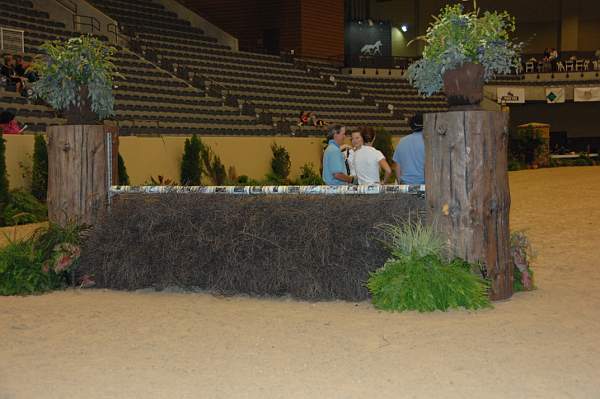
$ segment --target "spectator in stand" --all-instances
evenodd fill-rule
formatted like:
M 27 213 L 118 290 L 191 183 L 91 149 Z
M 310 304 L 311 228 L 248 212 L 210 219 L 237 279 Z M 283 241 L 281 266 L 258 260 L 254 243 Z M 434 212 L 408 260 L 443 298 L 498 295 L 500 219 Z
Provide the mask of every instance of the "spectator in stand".
M 327 136 L 328 141 L 328 145 L 324 152 L 323 161 L 323 168 L 322 177 L 325 184 L 334 186 L 352 184 L 354 179 L 347 173 L 344 157 L 340 148 L 344 141 L 346 128 L 344 126 L 334 125 L 329 128 Z
M 396 175 L 399 184 L 420 185 L 425 183 L 424 168 L 425 170 L 425 149 L 422 130 L 423 130 L 423 117 L 422 113 L 417 113 L 410 119 L 410 126 L 413 132 L 407 136 L 401 139 L 396 148 L 393 158 L 396 165 Z
M 308 124 L 309 122 L 310 113 L 309 113 L 302 111 L 301 112 L 299 116 L 298 126 L 304 126 Z
M 316 114 L 317 113 L 312 113 L 311 116 L 311 124 L 315 127 L 321 127 L 325 126 L 325 122 L 321 119 L 320 120 Z
M 363 185 L 374 184 L 381 184 L 380 169 L 384 171 L 383 185 L 390 179 L 392 173 L 391 169 L 382 152 L 374 148 L 372 145 L 375 139 L 375 133 L 372 127 L 362 127 L 359 132 L 352 132 L 352 142 L 356 144 L 352 160 L 352 164 L 359 184 Z
M 23 78 L 16 74 L 16 65 L 15 60 L 11 54 L 5 54 L 3 58 L 4 61 L 1 70 L 2 75 L 6 77 L 9 84 L 13 84 L 17 92 L 21 92 L 24 87 Z
M 21 127 L 17 121 L 14 114 L 10 111 L 3 111 L 0 115 L 0 126 L 3 135 L 12 134 L 21 134 L 25 130 L 27 126 Z

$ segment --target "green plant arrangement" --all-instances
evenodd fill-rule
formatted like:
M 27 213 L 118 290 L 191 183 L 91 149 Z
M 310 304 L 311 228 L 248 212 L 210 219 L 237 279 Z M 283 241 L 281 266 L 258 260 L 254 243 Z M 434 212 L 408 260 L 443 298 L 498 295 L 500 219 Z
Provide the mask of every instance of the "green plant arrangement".
M 520 55 L 522 44 L 511 41 L 510 35 L 515 32 L 515 20 L 506 12 L 493 12 L 485 11 L 482 15 L 474 0 L 472 11 L 466 12 L 462 4 L 446 5 L 427 30 L 426 34 L 414 40 L 424 40 L 425 45 L 421 59 L 410 65 L 407 71 L 409 80 L 418 90 L 422 94 L 428 97 L 444 88 L 448 95 L 448 88 L 444 86 L 444 76 L 447 72 L 456 70 L 464 65 L 471 64 L 481 65 L 483 69 L 481 78 L 486 81 L 490 79 L 496 74 L 507 74 L 520 63 Z
M 32 86 L 35 98 L 42 99 L 57 111 L 63 111 L 70 124 L 84 124 L 95 123 L 114 115 L 113 77 L 115 68 L 111 58 L 116 50 L 96 38 L 86 35 L 64 41 L 54 41 L 43 43 L 42 48 L 45 54 L 37 57 L 30 69 L 41 77 Z
M 180 174 L 182 185 L 191 186 L 197 186 L 201 185 L 201 179 L 204 172 L 201 160 L 201 155 L 204 151 L 204 146 L 200 139 L 195 134 L 190 138 L 186 139 L 184 146 L 184 152 L 182 157 Z
M 65 287 L 72 281 L 73 272 L 77 265 L 83 242 L 83 237 L 88 227 L 80 225 L 68 225 L 64 227 L 52 224 L 48 227 L 39 229 L 29 239 L 15 240 L 9 240 L 9 244 L 0 249 L 0 295 L 23 295 L 40 293 Z M 89 276 L 84 276 L 80 281 L 88 287 L 94 284 Z
M 367 284 L 374 306 L 379 309 L 391 311 L 416 310 L 422 312 L 439 310 L 446 311 L 453 308 L 478 309 L 491 306 L 488 294 L 488 283 L 473 272 L 474 266 L 458 258 L 447 262 L 442 255 L 445 249 L 443 241 L 434 231 L 432 226 L 424 226 L 419 223 L 407 223 L 399 225 L 388 225 L 383 227 L 388 238 L 387 242 L 392 256 L 384 266 L 371 274 Z
M 48 153 L 46 141 L 43 135 L 36 135 L 34 143 L 33 164 L 31 172 L 31 194 L 40 201 L 45 202 L 47 197 L 48 183 Z
M 37 223 L 48 220 L 48 211 L 46 205 L 40 201 L 30 193 L 21 190 L 10 191 L 10 198 L 8 203 L 4 209 L 2 214 L 5 225 L 11 226 L 32 223 Z

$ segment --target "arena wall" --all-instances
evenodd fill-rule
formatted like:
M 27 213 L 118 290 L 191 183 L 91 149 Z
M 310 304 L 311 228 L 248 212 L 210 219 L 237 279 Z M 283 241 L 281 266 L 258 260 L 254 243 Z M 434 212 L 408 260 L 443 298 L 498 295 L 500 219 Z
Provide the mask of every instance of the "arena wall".
M 292 165 L 291 178 L 298 178 L 302 164 L 312 163 L 317 171 L 320 167 L 323 144 L 323 139 L 319 137 L 304 138 L 284 137 L 212 137 L 201 137 L 203 142 L 211 147 L 227 168 L 234 166 L 237 176 L 244 175 L 261 180 L 270 170 L 270 161 L 272 157 L 271 144 L 276 143 L 285 147 L 290 154 Z M 125 161 L 128 174 L 133 185 L 139 185 L 159 175 L 178 180 L 180 163 L 186 137 L 174 136 L 140 137 L 129 136 L 120 138 L 120 152 Z M 22 169 L 18 164 L 31 165 L 31 155 L 33 151 L 33 135 L 13 136 L 6 136 L 6 164 L 11 188 L 23 187 Z M 399 137 L 392 137 L 393 143 L 397 143 Z

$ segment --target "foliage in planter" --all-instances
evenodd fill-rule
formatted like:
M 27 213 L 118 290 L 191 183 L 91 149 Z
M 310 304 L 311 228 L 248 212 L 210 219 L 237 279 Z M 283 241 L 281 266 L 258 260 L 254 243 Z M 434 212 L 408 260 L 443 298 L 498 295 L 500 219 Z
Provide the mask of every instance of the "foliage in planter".
M 44 292 L 65 287 L 70 280 L 71 273 L 76 266 L 80 255 L 80 247 L 83 240 L 82 235 L 88 227 L 73 225 L 69 225 L 64 228 L 57 225 L 51 225 L 35 232 L 31 238 L 19 240 L 9 240 L 9 244 L 0 249 L 0 295 L 24 295 Z
M 5 148 L 6 150 L 5 141 L 0 131 L 0 215 L 3 215 L 5 207 L 8 205 L 10 199 L 9 190 L 9 185 L 6 167 Z M 3 218 L 0 222 L 4 222 Z
M 148 181 L 144 182 L 143 186 L 177 186 L 178 184 L 176 181 L 165 176 L 159 175 L 155 178 L 152 175 Z
M 130 180 L 127 172 L 125 163 L 123 158 L 119 152 L 118 157 L 118 185 L 125 186 L 131 185 L 130 184 Z
M 42 48 L 45 54 L 37 57 L 31 68 L 41 78 L 33 84 L 34 97 L 44 100 L 57 111 L 64 111 L 68 119 L 79 119 L 80 123 L 90 123 L 85 112 L 90 110 L 101 120 L 114 115 L 113 77 L 115 66 L 110 60 L 116 50 L 112 47 L 107 46 L 101 41 L 91 36 L 83 35 L 64 41 L 54 41 L 43 43 Z M 77 116 L 77 110 L 83 111 Z
M 517 67 L 520 62 L 521 43 L 512 42 L 510 36 L 515 30 L 515 20 L 506 12 L 492 12 L 486 11 L 481 15 L 474 1 L 473 11 L 465 12 L 462 4 L 446 5 L 427 30 L 426 35 L 416 38 L 426 42 L 421 59 L 410 65 L 407 71 L 409 80 L 418 90 L 422 95 L 429 96 L 441 90 L 443 83 L 443 76 L 446 71 L 454 70 L 467 63 L 481 64 L 485 69 L 484 77 L 486 81 L 490 79 L 496 74 L 507 74 L 511 72 L 511 68 Z
M 271 146 L 273 157 L 271 161 L 271 165 L 272 173 L 267 175 L 267 179 L 283 183 L 287 182 L 290 172 L 291 166 L 291 162 L 289 154 L 286 148 L 273 143 Z
M 31 194 L 27 192 L 19 190 L 10 192 L 10 199 L 3 211 L 3 218 L 5 225 L 12 226 L 33 223 L 37 223 L 48 220 L 48 211 L 47 207 Z
M 491 306 L 488 295 L 488 283 L 473 273 L 474 266 L 460 259 L 455 259 L 449 262 L 443 258 L 444 245 L 442 240 L 433 230 L 432 226 L 424 226 L 419 223 L 408 222 L 402 225 L 389 225 L 385 227 L 387 242 L 391 252 L 391 257 L 382 267 L 370 275 L 367 286 L 371 293 L 374 306 L 380 309 L 391 311 L 417 310 L 421 312 L 439 310 L 446 311 L 452 308 L 479 309 Z
M 598 161 L 597 161 L 590 157 L 586 154 L 580 154 L 579 157 L 572 159 L 551 159 L 549 167 L 560 167 L 581 166 L 592 166 L 597 165 Z
M 36 135 L 34 143 L 33 163 L 31 173 L 31 194 L 40 201 L 45 202 L 47 198 L 48 182 L 48 153 L 46 141 L 43 135 Z
M 191 186 L 197 186 L 201 185 L 201 179 L 204 172 L 201 160 L 201 155 L 204 150 L 204 147 L 200 139 L 194 134 L 190 139 L 186 139 L 184 146 L 184 152 L 182 158 L 181 165 L 180 180 L 182 185 Z
M 509 133 L 509 141 L 508 146 L 509 160 L 517 163 L 520 165 L 528 166 L 533 164 L 543 149 L 545 141 L 539 130 L 530 127 L 521 128 L 514 130 Z

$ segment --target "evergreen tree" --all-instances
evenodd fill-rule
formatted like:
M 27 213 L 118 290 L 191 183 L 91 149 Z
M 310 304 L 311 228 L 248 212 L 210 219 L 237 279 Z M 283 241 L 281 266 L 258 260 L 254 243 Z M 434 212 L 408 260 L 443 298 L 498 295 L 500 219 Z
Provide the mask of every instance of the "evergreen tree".
M 40 201 L 45 202 L 47 198 L 48 182 L 48 154 L 46 142 L 44 136 L 40 134 L 35 136 L 34 147 L 32 173 L 31 194 Z
M 273 155 L 271 162 L 272 173 L 277 180 L 283 183 L 287 182 L 290 172 L 291 166 L 291 162 L 289 154 L 285 147 L 277 145 L 276 143 L 273 143 L 271 147 Z
M 5 151 L 5 141 L 3 137 L 1 130 L 0 133 L 0 215 L 4 215 L 4 209 L 8 204 L 10 199 L 9 192 L 9 185 L 6 168 Z M 2 224 L 4 224 L 4 220 L 1 220 Z
M 191 186 L 201 185 L 201 178 L 203 173 L 203 169 L 200 161 L 201 159 L 201 153 L 203 149 L 203 146 L 199 138 L 194 134 L 191 139 L 186 139 L 184 147 L 184 151 L 181 164 L 181 184 Z
M 130 181 L 129 177 L 127 173 L 126 166 L 123 158 L 119 152 L 118 157 L 118 184 L 122 186 L 126 186 L 130 185 Z

